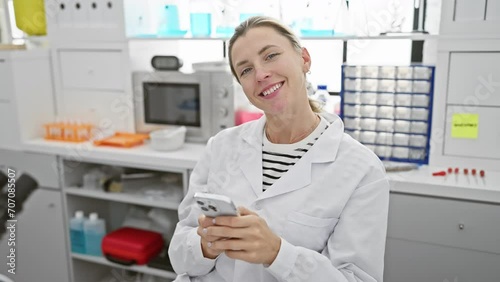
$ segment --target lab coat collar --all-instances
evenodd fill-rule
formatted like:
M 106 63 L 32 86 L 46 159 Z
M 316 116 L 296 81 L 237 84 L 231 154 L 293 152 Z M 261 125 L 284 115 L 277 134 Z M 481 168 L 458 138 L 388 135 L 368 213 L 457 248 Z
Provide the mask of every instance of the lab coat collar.
M 304 156 L 269 189 L 264 194 L 262 191 L 262 156 L 263 132 L 266 120 L 264 115 L 258 120 L 250 124 L 242 129 L 239 136 L 244 141 L 238 151 L 239 155 L 238 162 L 246 178 L 251 184 L 253 190 L 258 198 L 262 199 L 293 191 L 305 187 L 311 183 L 311 171 L 313 163 L 323 163 L 335 161 L 338 149 L 343 136 L 344 127 L 342 121 L 338 116 L 325 113 L 320 114 L 331 124 L 328 128 Z

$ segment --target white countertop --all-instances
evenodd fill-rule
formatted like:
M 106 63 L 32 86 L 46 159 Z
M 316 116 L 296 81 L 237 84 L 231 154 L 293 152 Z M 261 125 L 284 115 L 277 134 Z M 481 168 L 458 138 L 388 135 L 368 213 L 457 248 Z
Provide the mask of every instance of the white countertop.
M 500 204 L 500 172 L 490 171 L 485 171 L 485 176 L 480 178 L 479 174 L 480 168 L 476 168 L 477 172 L 474 177 L 471 173 L 472 166 L 469 170 L 468 175 L 464 174 L 463 168 L 459 168 L 460 172 L 457 174 L 447 174 L 447 176 L 432 176 L 432 172 L 447 171 L 447 168 L 441 167 L 436 167 L 422 166 L 414 170 L 403 172 L 389 172 L 388 175 L 391 180 L 391 191 L 393 192 L 442 197 L 494 203 Z
M 42 153 L 56 155 L 75 161 L 96 162 L 110 163 L 123 166 L 165 169 L 177 168 L 178 169 L 192 169 L 195 165 L 202 154 L 206 144 L 195 144 L 187 143 L 178 150 L 167 152 L 162 152 L 154 150 L 147 144 L 130 148 L 118 148 L 106 146 L 94 146 L 90 142 L 74 143 L 58 141 L 48 141 L 40 138 L 23 143 L 23 151 Z
M 187 143 L 178 150 L 167 152 L 154 151 L 148 144 L 131 148 L 119 148 L 99 146 L 93 146 L 90 142 L 76 143 L 49 141 L 42 139 L 37 139 L 23 143 L 23 151 L 57 155 L 75 161 L 94 162 L 144 168 L 161 169 L 192 169 L 204 151 L 205 144 L 197 144 Z M 389 172 L 388 175 L 391 181 L 391 192 L 468 200 L 500 204 L 500 172 L 487 171 L 482 179 L 479 175 L 480 168 L 476 168 L 477 172 L 476 176 L 471 175 L 471 167 L 467 176 L 462 172 L 464 168 L 460 168 L 460 173 L 446 176 L 432 176 L 433 172 L 447 170 L 447 168 L 422 166 L 414 170 L 402 172 Z

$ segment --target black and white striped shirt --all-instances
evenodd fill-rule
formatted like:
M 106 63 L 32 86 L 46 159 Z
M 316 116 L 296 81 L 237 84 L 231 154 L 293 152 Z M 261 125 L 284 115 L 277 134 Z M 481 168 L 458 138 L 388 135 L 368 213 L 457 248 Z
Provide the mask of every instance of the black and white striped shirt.
M 328 121 L 324 118 L 320 116 L 321 120 L 317 127 L 309 136 L 298 142 L 291 144 L 274 144 L 269 141 L 264 130 L 263 137 L 263 191 L 269 188 L 297 162 L 314 144 L 315 142 L 323 133 L 327 129 L 329 125 Z

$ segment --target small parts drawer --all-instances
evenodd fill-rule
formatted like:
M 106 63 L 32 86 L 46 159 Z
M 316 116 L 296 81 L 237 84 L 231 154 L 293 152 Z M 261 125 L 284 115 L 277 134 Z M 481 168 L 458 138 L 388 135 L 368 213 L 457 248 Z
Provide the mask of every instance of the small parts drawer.
M 120 91 L 124 91 L 124 79 L 123 66 L 124 62 L 123 53 L 119 50 L 63 50 L 59 51 L 60 69 L 63 89 L 83 89 Z
M 455 200 L 397 194 L 391 193 L 388 232 L 388 237 L 392 238 L 436 244 L 440 245 L 500 254 L 500 209 L 500 205 L 487 204 Z

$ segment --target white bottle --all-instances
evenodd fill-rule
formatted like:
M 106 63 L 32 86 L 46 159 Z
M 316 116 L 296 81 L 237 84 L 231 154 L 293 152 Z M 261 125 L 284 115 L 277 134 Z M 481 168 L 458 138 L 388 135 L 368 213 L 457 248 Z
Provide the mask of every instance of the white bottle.
M 317 89 L 314 95 L 314 97 L 321 105 L 323 110 L 329 113 L 333 113 L 333 105 L 330 104 L 330 95 L 328 91 L 327 90 L 327 86 L 325 85 L 318 85 Z
M 85 239 L 84 232 L 84 215 L 83 211 L 79 210 L 75 212 L 75 216 L 70 219 L 70 235 L 71 251 L 75 253 L 86 253 Z
M 104 219 L 98 218 L 98 213 L 90 213 L 89 219 L 85 220 L 84 224 L 84 228 L 86 248 L 86 253 L 90 255 L 98 256 L 102 256 L 102 251 L 101 247 L 102 239 L 106 233 L 105 223 Z

